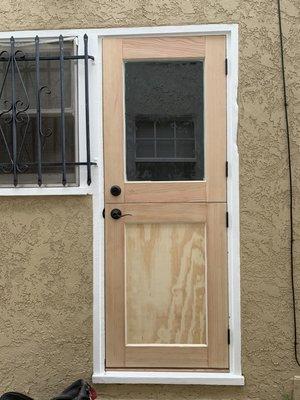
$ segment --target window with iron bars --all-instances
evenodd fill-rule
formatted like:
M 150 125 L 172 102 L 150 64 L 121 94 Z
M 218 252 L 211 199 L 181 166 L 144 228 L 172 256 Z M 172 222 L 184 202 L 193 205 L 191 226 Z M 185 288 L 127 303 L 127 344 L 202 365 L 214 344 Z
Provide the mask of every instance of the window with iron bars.
M 91 169 L 92 165 L 90 153 L 89 110 L 89 61 L 94 59 L 88 52 L 88 36 L 84 35 L 84 54 L 78 54 L 75 38 L 66 38 L 62 37 L 42 39 L 37 36 L 30 40 L 19 40 L 12 37 L 8 40 L 0 42 L 0 187 L 16 187 L 79 186 L 79 168 L 86 168 L 87 184 L 91 184 Z M 86 154 L 85 160 L 79 160 L 78 115 L 78 63 L 84 63 L 85 105 L 85 124 Z

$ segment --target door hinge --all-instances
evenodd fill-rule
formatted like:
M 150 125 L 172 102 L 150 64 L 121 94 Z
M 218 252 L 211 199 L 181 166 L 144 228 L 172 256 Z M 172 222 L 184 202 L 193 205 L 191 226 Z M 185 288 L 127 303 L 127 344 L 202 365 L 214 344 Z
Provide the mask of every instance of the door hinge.
M 102 217 L 105 218 L 105 207 L 102 212 Z
M 227 179 L 228 176 L 228 161 L 226 161 L 225 166 L 225 175 Z
M 231 334 L 230 336 L 231 333 L 230 328 L 228 328 L 227 333 L 227 341 L 229 346 L 230 344 L 230 338 Z
M 230 227 L 229 226 L 229 214 L 227 210 L 226 215 L 226 228 Z
M 225 75 L 228 75 L 228 60 L 229 59 L 225 58 Z

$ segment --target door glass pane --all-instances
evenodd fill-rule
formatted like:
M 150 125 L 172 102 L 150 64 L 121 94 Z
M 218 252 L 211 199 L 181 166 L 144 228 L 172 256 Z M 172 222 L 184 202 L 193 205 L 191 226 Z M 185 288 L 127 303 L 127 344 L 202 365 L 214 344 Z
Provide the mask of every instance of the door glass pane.
M 182 61 L 164 62 L 125 62 L 125 101 L 126 123 L 126 168 L 127 180 L 132 181 L 148 180 L 153 181 L 204 180 L 204 144 L 203 121 L 203 61 Z
M 139 140 L 136 145 L 136 157 L 139 158 L 143 159 L 144 158 L 153 158 L 154 156 L 154 144 L 152 141 L 146 140 Z
M 161 138 L 174 138 L 175 129 L 174 128 L 174 122 L 166 121 L 162 121 L 162 120 L 156 122 L 156 136 L 158 139 Z
M 157 146 L 157 157 L 164 159 L 165 158 L 173 158 L 175 155 L 175 144 L 173 140 L 157 140 L 156 144 Z
M 126 344 L 159 345 L 163 344 L 170 345 L 183 344 L 187 345 L 206 344 L 206 227 L 204 223 L 142 223 L 140 224 L 125 224 L 126 262 Z

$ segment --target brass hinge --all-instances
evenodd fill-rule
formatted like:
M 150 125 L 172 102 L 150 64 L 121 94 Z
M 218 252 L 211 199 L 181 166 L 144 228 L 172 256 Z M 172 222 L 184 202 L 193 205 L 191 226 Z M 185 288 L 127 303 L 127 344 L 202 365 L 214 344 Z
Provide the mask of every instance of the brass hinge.
M 225 75 L 228 75 L 228 60 L 226 57 L 225 62 Z
M 231 333 L 230 328 L 228 328 L 227 333 L 227 337 L 228 345 L 230 345 L 230 335 Z
M 102 217 L 105 218 L 105 207 L 102 212 Z
M 228 176 L 228 161 L 226 161 L 225 166 L 225 175 L 227 179 Z
M 227 210 L 226 215 L 226 228 L 230 227 L 229 226 L 229 214 Z

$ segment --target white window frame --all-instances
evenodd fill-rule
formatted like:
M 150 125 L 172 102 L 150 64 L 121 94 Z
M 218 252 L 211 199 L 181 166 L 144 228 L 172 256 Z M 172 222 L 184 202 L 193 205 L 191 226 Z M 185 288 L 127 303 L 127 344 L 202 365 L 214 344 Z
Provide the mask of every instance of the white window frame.
M 22 186 L 22 185 L 16 187 L 0 186 L 0 196 L 49 195 L 81 195 L 93 193 L 93 188 L 87 185 L 87 174 L 85 166 L 80 166 L 78 175 L 79 181 L 79 185 L 66 187 L 60 186 L 45 186 L 39 187 L 33 183 Z M 78 144 L 78 162 L 86 162 L 85 109 L 85 91 L 84 68 L 84 62 L 80 59 L 77 69 L 78 73 L 77 82 L 75 86 L 76 94 L 76 113 L 78 117 L 78 121 L 76 121 L 76 133 L 78 132 L 76 140 Z M 67 39 L 73 39 L 77 47 L 78 54 L 84 54 L 84 47 L 83 36 L 86 31 L 46 31 L 6 32 L 0 33 L 0 41 L 9 40 L 12 35 L 17 40 L 22 40 L 31 39 L 33 44 L 36 34 L 42 39 L 47 39 L 58 38 L 61 33 Z M 91 161 L 95 162 L 94 140 L 94 136 L 91 140 Z M 89 67 L 91 71 L 93 62 L 89 61 Z M 89 49 L 90 56 L 92 50 L 90 44 Z M 90 113 L 93 111 L 90 106 Z M 92 170 L 96 167 L 91 166 Z
M 239 158 L 237 144 L 237 133 L 238 113 L 237 98 L 238 76 L 238 24 L 208 24 L 206 25 L 168 26 L 133 28 L 116 28 L 65 30 L 12 32 L 0 33 L 0 39 L 13 37 L 18 38 L 34 38 L 37 34 L 41 37 L 74 36 L 78 38 L 78 51 L 80 55 L 83 51 L 83 35 L 87 33 L 89 40 L 89 54 L 95 57 L 89 68 L 90 98 L 91 161 L 96 162 L 98 167 L 92 167 L 92 183 L 90 187 L 85 185 L 86 179 L 85 167 L 80 167 L 80 187 L 36 188 L 0 188 L 0 196 L 35 195 L 82 195 L 89 194 L 93 196 L 93 378 L 93 383 L 174 384 L 231 385 L 241 386 L 245 384 L 241 369 L 240 289 L 239 208 Z M 102 216 L 104 204 L 103 155 L 102 100 L 102 39 L 107 36 L 143 37 L 148 36 L 170 36 L 174 35 L 225 35 L 226 39 L 228 67 L 227 84 L 227 158 L 229 165 L 229 170 L 227 182 L 227 192 L 229 219 L 228 236 L 228 267 L 230 344 L 229 359 L 230 368 L 229 372 L 199 372 L 181 371 L 177 372 L 153 371 L 105 371 L 105 312 L 104 291 L 105 287 L 104 276 L 104 222 Z M 80 62 L 78 67 L 79 131 L 79 144 L 80 160 L 85 159 L 85 111 L 83 101 L 84 95 L 84 72 L 83 67 Z

